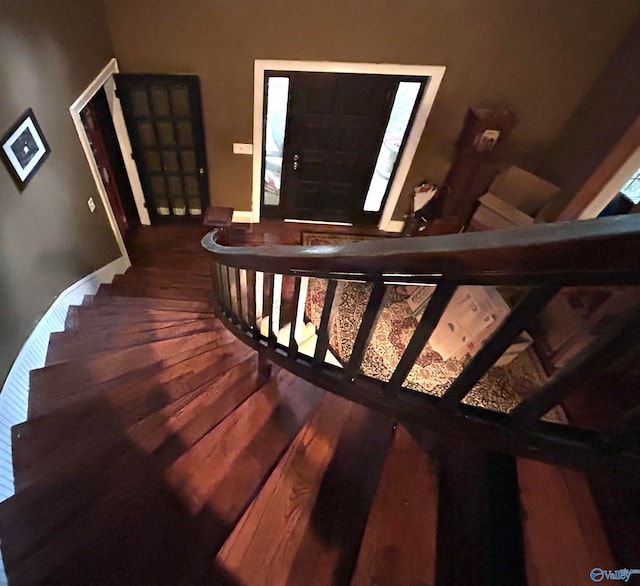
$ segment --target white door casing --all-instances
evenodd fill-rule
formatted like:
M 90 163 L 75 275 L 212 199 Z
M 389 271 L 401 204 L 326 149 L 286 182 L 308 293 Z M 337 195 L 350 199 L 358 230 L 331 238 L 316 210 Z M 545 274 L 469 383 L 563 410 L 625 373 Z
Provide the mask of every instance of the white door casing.
M 258 223 L 260 219 L 261 190 L 263 170 L 262 161 L 264 90 L 265 71 L 271 70 L 282 71 L 297 71 L 339 73 L 353 73 L 387 75 L 397 75 L 429 77 L 430 79 L 419 105 L 404 148 L 397 164 L 397 168 L 384 206 L 378 226 L 380 230 L 397 230 L 400 223 L 391 220 L 428 117 L 446 69 L 444 66 L 430 66 L 313 61 L 259 60 L 254 61 L 254 104 L 252 201 L 251 220 Z

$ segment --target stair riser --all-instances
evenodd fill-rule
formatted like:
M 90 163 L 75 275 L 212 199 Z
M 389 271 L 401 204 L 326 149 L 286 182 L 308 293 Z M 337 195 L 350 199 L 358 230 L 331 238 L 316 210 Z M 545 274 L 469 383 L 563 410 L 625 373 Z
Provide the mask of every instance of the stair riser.
M 155 342 L 208 331 L 219 331 L 221 326 L 217 320 L 196 320 L 185 322 L 157 322 L 158 326 L 164 323 L 164 327 L 134 327 L 128 326 L 108 328 L 92 332 L 84 330 L 81 335 L 74 332 L 63 332 L 51 337 L 46 361 L 47 365 L 67 360 L 71 360 L 113 350 L 118 350 Z

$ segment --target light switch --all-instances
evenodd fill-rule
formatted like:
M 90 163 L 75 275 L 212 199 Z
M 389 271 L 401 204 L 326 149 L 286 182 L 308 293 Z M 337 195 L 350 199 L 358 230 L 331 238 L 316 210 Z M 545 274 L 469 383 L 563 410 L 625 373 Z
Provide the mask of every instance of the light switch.
M 249 155 L 253 154 L 253 144 L 241 143 L 233 143 L 233 154 L 244 154 Z

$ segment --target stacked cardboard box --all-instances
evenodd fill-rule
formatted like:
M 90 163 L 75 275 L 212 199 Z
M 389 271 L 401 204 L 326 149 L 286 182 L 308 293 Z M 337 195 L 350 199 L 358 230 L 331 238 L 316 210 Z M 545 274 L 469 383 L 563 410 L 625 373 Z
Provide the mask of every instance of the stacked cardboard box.
M 495 230 L 513 226 L 526 226 L 534 223 L 534 216 L 543 206 L 560 192 L 560 188 L 518 167 L 512 166 L 498 176 L 492 183 L 487 193 L 478 199 L 479 204 L 469 223 L 469 229 L 477 231 Z

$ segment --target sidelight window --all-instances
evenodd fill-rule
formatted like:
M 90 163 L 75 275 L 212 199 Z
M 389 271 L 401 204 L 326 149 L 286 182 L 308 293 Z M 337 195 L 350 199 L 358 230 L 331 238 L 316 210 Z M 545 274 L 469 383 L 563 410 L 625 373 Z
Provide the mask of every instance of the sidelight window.
M 266 122 L 264 137 L 264 151 L 265 155 L 263 201 L 265 206 L 278 206 L 280 202 L 280 196 L 282 173 L 284 141 L 286 128 L 287 109 L 289 94 L 289 77 L 273 77 L 267 78 Z
M 401 81 L 398 85 L 394 101 L 377 159 L 363 208 L 365 212 L 379 212 L 388 190 L 399 153 L 404 142 L 423 82 Z

